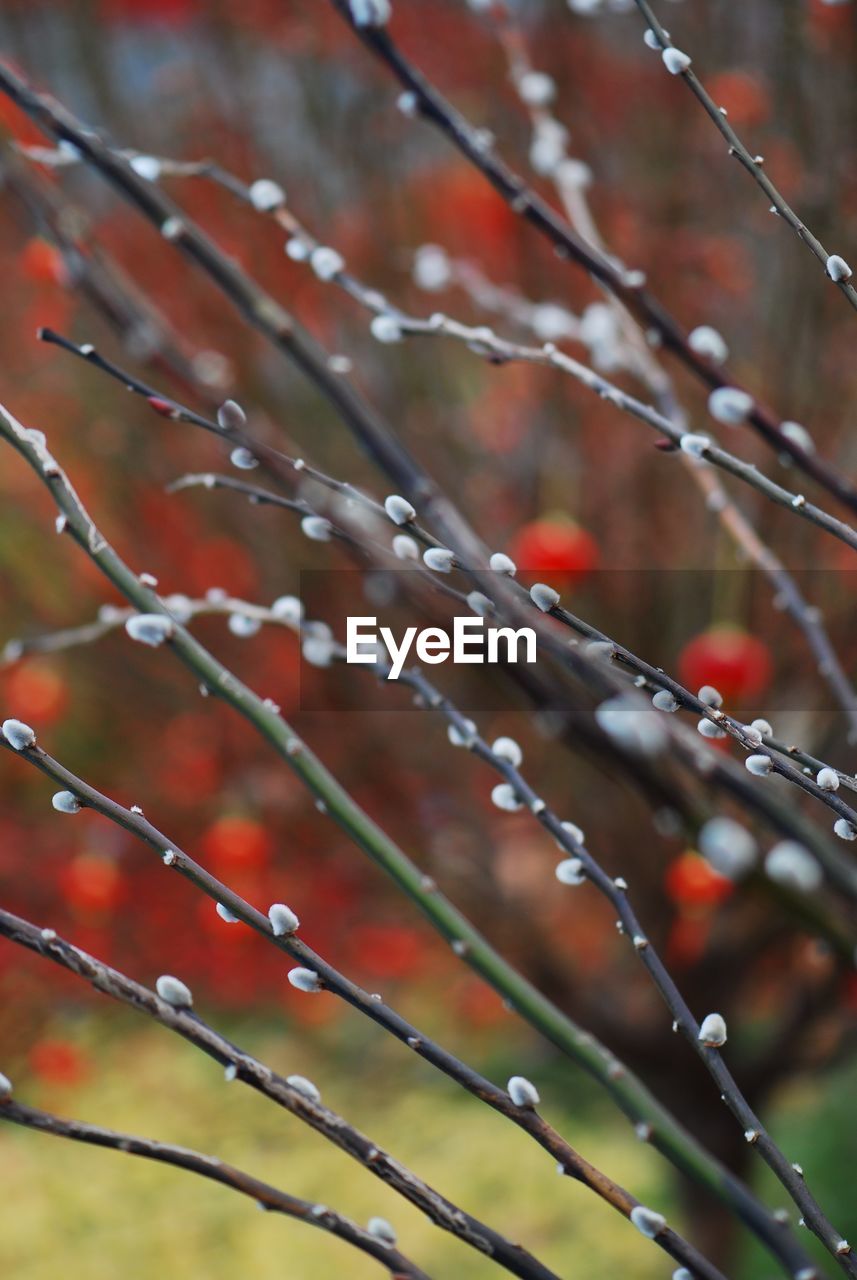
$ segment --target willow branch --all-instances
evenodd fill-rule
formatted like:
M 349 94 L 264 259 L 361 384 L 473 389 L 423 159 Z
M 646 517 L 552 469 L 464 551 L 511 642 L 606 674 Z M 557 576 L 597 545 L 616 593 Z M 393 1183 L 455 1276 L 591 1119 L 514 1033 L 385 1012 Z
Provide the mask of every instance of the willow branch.
M 150 1014 L 234 1071 L 236 1077 L 256 1088 L 305 1121 L 410 1200 L 440 1226 L 488 1256 L 512 1274 L 537 1280 L 558 1279 L 519 1245 L 511 1245 L 503 1237 L 445 1199 L 323 1105 L 301 1081 L 295 1083 L 282 1078 L 214 1032 L 197 1014 L 167 1006 L 175 1017 L 165 1021 L 158 1006 L 164 1004 L 158 996 L 47 931 L 48 938 L 33 925 L 0 909 L 0 934 L 51 959 L 90 981 L 98 990 Z M 539 1117 L 534 1104 L 519 1104 L 473 1072 L 472 1091 L 531 1134 L 540 1133 L 540 1144 L 559 1160 L 564 1174 L 582 1182 L 629 1219 L 641 1203 L 575 1152 Z M 688 1266 L 700 1280 L 724 1280 L 719 1271 L 666 1224 L 652 1239 L 670 1256 Z
M 725 109 L 718 107 L 689 63 L 679 75 L 727 143 L 729 155 L 737 160 L 759 187 L 768 200 L 771 211 L 779 216 L 795 233 L 797 237 L 823 266 L 828 280 L 833 281 L 852 307 L 857 311 L 857 291 L 851 282 L 851 270 L 842 278 L 831 277 L 829 265 L 833 256 L 791 207 L 763 169 L 764 158 L 750 152 L 730 123 Z M 657 38 L 657 45 L 662 51 L 675 47 L 648 0 L 634 0 L 649 28 Z
M 393 1280 L 431 1280 L 426 1273 L 391 1244 L 387 1244 L 369 1231 L 327 1206 L 297 1198 L 216 1157 L 178 1146 L 74 1120 L 68 1120 L 8 1098 L 0 1101 L 0 1120 L 57 1137 L 112 1150 L 169 1165 L 217 1182 L 253 1200 L 264 1210 L 278 1213 L 318 1228 L 344 1241 L 381 1264 Z

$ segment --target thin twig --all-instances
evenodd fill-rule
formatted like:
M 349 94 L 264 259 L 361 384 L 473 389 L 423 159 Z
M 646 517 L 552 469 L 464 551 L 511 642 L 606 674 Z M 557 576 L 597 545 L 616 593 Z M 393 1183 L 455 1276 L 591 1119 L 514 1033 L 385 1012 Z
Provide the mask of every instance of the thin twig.
M 725 376 L 725 370 L 694 352 L 683 329 L 648 289 L 638 273 L 625 271 L 577 235 L 565 220 L 494 152 L 492 139 L 467 121 L 400 50 L 384 26 L 356 24 L 348 0 L 330 0 L 332 4 L 366 46 L 386 65 L 410 99 L 410 114 L 417 114 L 439 129 L 458 151 L 480 172 L 516 213 L 530 223 L 553 245 L 558 257 L 574 261 L 613 293 L 648 329 L 654 331 L 663 347 L 671 352 L 710 389 L 739 385 Z M 836 468 L 783 433 L 779 419 L 755 400 L 747 419 L 761 437 L 779 453 L 788 453 L 799 468 L 856 512 L 857 490 Z
M 737 159 L 766 196 L 772 212 L 780 216 L 823 266 L 828 280 L 832 279 L 828 267 L 832 255 L 795 212 L 763 169 L 764 158 L 750 152 L 730 123 L 725 108 L 718 107 L 689 63 L 680 76 L 728 144 L 728 154 Z M 676 48 L 647 0 L 634 0 L 648 26 L 657 38 L 657 44 L 662 50 Z M 832 280 L 853 308 L 857 311 L 857 291 L 851 282 L 850 269 L 846 278 Z
M 90 981 L 98 990 L 150 1014 L 224 1064 L 236 1067 L 238 1078 L 255 1087 L 305 1121 L 410 1200 L 440 1226 L 488 1256 L 512 1274 L 537 1280 L 557 1280 L 553 1273 L 526 1252 L 443 1198 L 319 1101 L 220 1037 L 195 1013 L 168 1006 L 170 1018 L 163 1017 L 163 1002 L 157 995 L 55 936 L 52 930 L 45 931 L 0 909 L 0 934 L 51 959 Z M 539 1115 L 534 1105 L 516 1105 L 507 1093 L 458 1062 L 452 1078 L 532 1135 L 561 1164 L 563 1173 L 583 1183 L 628 1218 L 641 1203 L 575 1152 Z M 687 1265 L 700 1280 L 724 1280 L 720 1272 L 665 1223 L 653 1241 L 674 1259 Z M 335 989 L 327 975 L 336 973 L 299 942 L 293 956 L 313 962 L 325 988 Z M 410 1045 L 431 1062 L 431 1043 L 410 1027 L 418 1046 Z M 223 902 L 237 905 L 243 901 L 229 890 Z M 242 919 L 259 914 L 243 902 Z M 199 876 L 188 869 L 185 873 L 203 888 Z M 192 861 L 179 852 L 183 864 L 192 866 Z
M 255 1201 L 260 1208 L 281 1214 L 316 1227 L 346 1242 L 379 1262 L 388 1272 L 393 1280 L 430 1280 L 429 1276 L 395 1247 L 324 1204 L 309 1202 L 290 1195 L 219 1158 L 182 1147 L 79 1121 L 65 1119 L 6 1097 L 0 1101 L 0 1120 L 51 1135 L 140 1157 L 179 1168 L 219 1183 Z

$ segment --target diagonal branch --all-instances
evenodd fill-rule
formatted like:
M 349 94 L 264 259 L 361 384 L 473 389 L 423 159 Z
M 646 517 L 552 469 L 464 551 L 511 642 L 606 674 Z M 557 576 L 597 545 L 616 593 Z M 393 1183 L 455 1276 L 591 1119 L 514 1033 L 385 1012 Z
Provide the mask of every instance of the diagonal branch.
M 318 1228 L 344 1241 L 379 1262 L 388 1272 L 392 1280 L 431 1280 L 426 1273 L 385 1239 L 324 1205 L 297 1198 L 215 1157 L 186 1148 L 78 1121 L 65 1119 L 7 1098 L 0 1100 L 0 1120 L 44 1133 L 166 1164 L 217 1182 L 253 1200 L 264 1210 L 279 1213 Z

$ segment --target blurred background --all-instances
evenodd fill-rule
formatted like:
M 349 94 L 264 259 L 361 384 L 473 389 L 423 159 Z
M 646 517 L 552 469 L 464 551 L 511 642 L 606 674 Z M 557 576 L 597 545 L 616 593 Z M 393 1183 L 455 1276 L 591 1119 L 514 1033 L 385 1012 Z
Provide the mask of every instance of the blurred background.
M 267 176 L 284 186 L 293 212 L 363 280 L 420 316 L 439 310 L 522 339 L 529 324 L 641 394 L 591 333 L 605 322 L 602 296 L 585 276 L 556 257 L 435 134 L 395 109 L 397 90 L 329 7 L 316 0 L 5 2 L 0 9 L 2 56 L 123 148 L 187 161 L 213 158 L 246 181 Z M 565 590 L 574 610 L 695 686 L 712 679 L 746 719 L 765 714 L 783 735 L 854 769 L 853 748 L 800 640 L 772 613 L 768 589 L 740 558 L 675 457 L 653 447 L 656 436 L 558 373 L 521 364 L 494 367 L 460 346 L 433 340 L 383 346 L 370 335 L 367 313 L 283 252 L 284 232 L 203 177 L 162 178 L 163 185 L 218 243 L 332 350 L 354 361 L 354 378 L 493 546 Z M 388 490 L 325 404 L 132 209 L 78 165 L 40 166 L 11 145 L 48 142 L 3 98 L 0 218 L 2 400 L 26 425 L 42 429 L 107 536 L 135 569 L 156 575 L 162 590 L 198 597 L 214 587 L 262 604 L 301 588 L 300 571 L 350 567 L 337 549 L 311 545 L 288 516 L 214 491 L 164 491 L 182 472 L 230 468 L 218 441 L 161 417 L 89 366 L 35 338 L 41 325 L 96 347 L 154 385 L 204 411 L 233 394 L 260 435 L 383 497 Z M 679 1185 L 580 1073 L 535 1041 L 314 806 L 298 782 L 230 710 L 201 699 L 185 671 L 117 633 L 88 646 L 20 658 L 8 648 L 0 672 L 3 711 L 33 724 L 46 748 L 99 788 L 146 815 L 257 906 L 287 900 L 311 945 L 494 1077 L 537 1075 L 555 1123 L 588 1156 L 716 1247 L 735 1275 L 768 1275 L 746 1238 L 729 1233 L 712 1205 Z M 4 755 L 0 772 L 1 901 L 150 985 L 165 970 L 186 979 L 205 1013 L 277 1067 L 312 1077 L 332 1104 L 468 1209 L 492 1217 L 563 1273 L 663 1275 L 659 1257 L 588 1194 L 560 1179 L 529 1143 L 331 999 L 306 999 L 285 983 L 283 962 L 247 929 L 231 927 L 127 835 L 86 811 L 70 822 L 50 810 L 51 783 Z M 687 328 L 709 323 L 727 338 L 736 378 L 784 417 L 805 425 L 821 454 L 855 471 L 853 316 L 737 164 L 686 91 L 645 47 L 635 7 L 604 2 L 585 15 L 554 0 L 517 6 L 533 65 L 553 76 L 569 154 L 592 170 L 587 198 L 606 244 L 647 281 Z M 689 1050 L 672 1040 L 664 1011 L 594 894 L 555 894 L 554 849 L 529 819 L 491 808 L 491 776 L 397 690 L 365 703 L 351 678 L 302 665 L 297 641 L 278 629 L 240 640 L 218 619 L 203 619 L 196 632 L 244 680 L 275 701 L 359 801 L 542 988 L 621 1054 L 723 1158 L 767 1189 Z M 609 871 L 632 878 L 641 913 L 697 1012 L 717 1007 L 729 1020 L 732 1065 L 845 1234 L 857 1232 L 849 1185 L 857 1144 L 840 1119 L 855 1073 L 848 1060 L 857 989 L 825 947 L 758 885 L 736 892 L 699 858 L 681 821 L 607 761 L 542 733 L 521 690 L 499 679 L 477 702 L 482 733 L 518 737 L 542 794 L 584 830 Z M 0 1064 L 29 1100 L 74 1116 L 208 1149 L 356 1216 L 384 1213 L 429 1272 L 475 1278 L 490 1270 L 297 1124 L 222 1086 L 217 1068 L 6 943 L 0 946 Z M 0 1132 L 1 1255 L 20 1280 L 151 1277 L 162 1266 L 187 1276 L 279 1276 L 373 1275 L 372 1265 L 300 1226 L 260 1217 L 216 1186 L 23 1132 Z M 661 18 L 783 192 L 823 241 L 851 260 L 857 252 L 857 20 L 853 7 L 810 0 L 660 0 Z M 0 644 L 87 622 L 119 599 L 69 541 L 55 538 L 50 498 L 8 449 L 0 458 Z M 532 131 L 490 16 L 444 0 L 397 0 L 394 36 L 465 114 L 495 133 L 502 154 L 551 196 L 549 176 L 532 173 Z M 739 486 L 731 494 L 824 611 L 848 674 L 856 669 L 847 549 Z M 747 430 L 723 442 L 788 485 L 801 483 Z M 688 418 L 710 430 L 702 393 L 671 367 Z M 458 268 L 432 281 L 414 267 L 427 243 Z M 120 287 L 113 313 L 87 283 L 101 271 Z M 473 280 L 503 287 L 493 316 L 474 300 Z M 692 606 L 670 607 L 671 583 L 692 582 Z

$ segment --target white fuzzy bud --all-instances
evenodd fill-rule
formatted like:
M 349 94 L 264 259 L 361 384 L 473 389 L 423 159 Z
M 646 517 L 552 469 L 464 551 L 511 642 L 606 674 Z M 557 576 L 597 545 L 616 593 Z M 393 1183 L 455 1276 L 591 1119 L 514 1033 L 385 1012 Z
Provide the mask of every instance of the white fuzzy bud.
M 237 469 L 246 470 L 253 470 L 259 465 L 258 461 L 252 453 L 245 447 L 238 447 L 230 453 L 230 461 Z
M 392 12 L 389 0 L 349 0 L 349 7 L 354 24 L 358 27 L 382 27 L 388 23 Z
M 699 458 L 703 457 L 707 449 L 711 447 L 712 442 L 710 437 L 701 434 L 686 433 L 681 436 L 679 446 L 682 452 L 692 457 Z
M 665 689 L 660 689 L 652 696 L 652 703 L 655 708 L 661 711 L 669 713 L 674 713 L 678 710 L 680 705 L 678 701 L 670 691 Z
M 753 397 L 739 388 L 724 386 L 714 390 L 708 398 L 708 408 L 711 416 L 723 424 L 732 426 L 744 423 L 754 407 Z
M 588 164 L 574 157 L 566 157 L 558 164 L 554 177 L 563 187 L 572 187 L 581 190 L 585 189 L 591 185 L 593 180 L 592 170 Z
M 691 58 L 684 52 L 674 47 L 668 47 L 662 51 L 662 58 L 664 65 L 671 75 L 678 75 L 686 71 L 691 66 Z
M 643 37 L 646 47 L 654 51 L 659 51 L 663 48 L 661 42 L 656 32 L 651 28 L 646 28 Z
M 250 200 L 256 210 L 262 212 L 269 212 L 282 205 L 286 202 L 286 195 L 282 187 L 272 180 L 262 178 L 253 182 L 249 189 Z
M 854 841 L 857 837 L 857 829 L 849 822 L 843 818 L 839 818 L 834 824 L 833 831 L 841 839 L 848 841 Z
M 423 563 L 434 572 L 445 573 L 451 572 L 455 561 L 454 553 L 449 549 L 441 547 L 427 548 L 423 553 Z
M 686 1268 L 680 1267 L 675 1270 L 672 1274 L 672 1280 L 694 1280 L 693 1273 Z
M 400 93 L 396 100 L 396 107 L 399 112 L 407 118 L 415 118 L 419 110 L 419 100 L 417 94 L 412 91 L 407 91 Z
M 666 733 L 659 715 L 651 709 L 638 707 L 619 696 L 610 699 L 596 707 L 595 718 L 600 727 L 621 747 L 633 753 L 654 756 L 664 750 L 667 742 Z
M 507 1087 L 508 1094 L 515 1106 L 523 1108 L 533 1108 L 539 1105 L 540 1097 L 537 1089 L 527 1078 L 520 1076 L 513 1076 L 508 1080 Z
M 285 254 L 293 261 L 300 262 L 306 261 L 310 254 L 310 246 L 300 236 L 296 235 L 289 238 L 284 247 Z
M 186 984 L 171 975 L 162 975 L 157 979 L 156 986 L 157 994 L 165 1002 L 177 1009 L 191 1009 L 193 1002 L 192 993 Z
M 729 879 L 739 879 L 748 873 L 755 863 L 757 855 L 757 844 L 751 833 L 733 819 L 726 817 L 714 817 L 706 822 L 699 832 L 698 843 L 699 851 L 717 873 Z
M 727 360 L 729 353 L 727 345 L 720 333 L 711 326 L 704 325 L 696 328 L 691 332 L 688 338 L 688 344 L 693 351 L 717 364 L 722 364 Z
M 193 607 L 190 597 L 177 593 L 166 598 L 165 603 L 175 621 L 185 625 L 193 616 Z
M 297 1092 L 310 1101 L 317 1104 L 321 1102 L 321 1093 L 315 1084 L 307 1078 L 297 1074 L 286 1076 L 286 1082 Z
M 310 969 L 303 967 L 296 967 L 288 972 L 288 981 L 296 989 L 305 993 L 316 993 L 322 989 L 321 981 L 317 973 Z
M 13 1091 L 13 1085 L 9 1078 L 0 1071 L 0 1100 L 10 1097 Z
M 529 594 L 532 601 L 541 612 L 549 612 L 560 603 L 560 595 L 553 587 L 543 583 L 536 583 L 530 589 Z
M 530 71 L 521 76 L 517 84 L 518 92 L 522 101 L 528 106 L 541 107 L 545 106 L 553 100 L 556 92 L 556 86 L 552 77 L 545 73 L 536 71 Z
M 51 802 L 54 809 L 59 812 L 67 814 L 75 814 L 79 812 L 81 807 L 80 802 L 77 797 L 73 792 L 67 790 L 63 790 L 54 794 Z
M 282 903 L 273 903 L 268 910 L 268 916 L 275 936 L 284 936 L 294 934 L 300 926 L 299 918 L 288 906 Z
M 317 277 L 324 281 L 328 281 L 344 269 L 345 263 L 343 258 L 335 249 L 325 246 L 319 246 L 313 250 L 310 256 L 310 264 Z
M 404 525 L 413 521 L 417 515 L 415 509 L 407 499 L 396 494 L 385 497 L 384 508 L 389 518 L 397 525 Z
M 840 785 L 840 779 L 838 774 L 833 768 L 825 767 L 820 770 L 816 777 L 816 782 L 819 787 L 826 791 L 834 792 L 838 790 Z
M 529 315 L 529 324 L 537 338 L 544 342 L 555 342 L 562 339 L 573 337 L 577 331 L 577 324 L 574 316 L 562 306 L 550 303 L 543 303 L 533 307 Z
M 560 824 L 561 828 L 570 836 L 573 841 L 580 845 L 585 844 L 585 834 L 579 826 L 569 821 L 562 821 Z M 563 844 L 558 846 L 564 848 Z
M 448 255 L 442 247 L 432 244 L 425 244 L 417 250 L 414 262 L 413 277 L 416 284 L 425 291 L 434 292 L 440 291 L 449 284 L 452 273 Z
M 478 732 L 476 723 L 469 719 L 465 721 L 463 729 L 459 729 L 456 725 L 450 724 L 447 729 L 447 735 L 450 742 L 453 746 L 469 748 L 474 742 Z
M 835 254 L 828 257 L 826 264 L 826 271 L 829 278 L 835 282 L 843 282 L 849 280 L 853 274 L 850 265 L 840 256 Z
M 780 430 L 781 434 L 806 452 L 811 453 L 815 451 L 815 445 L 811 435 L 803 425 L 793 421 L 784 421 L 781 425 Z
M 246 425 L 247 421 L 245 412 L 236 401 L 229 399 L 219 406 L 217 413 L 217 422 L 222 429 L 229 432 L 243 429 Z
M 169 242 L 174 242 L 180 239 L 183 235 L 185 231 L 185 225 L 181 218 L 176 216 L 170 216 L 161 224 L 160 231 L 161 235 Z
M 522 803 L 510 783 L 500 783 L 493 788 L 491 794 L 492 803 L 498 808 L 507 812 L 514 812 L 522 808 Z
M 303 658 L 309 665 L 319 668 L 326 668 L 330 666 L 333 660 L 335 647 L 332 637 L 323 635 L 308 635 L 302 642 L 301 650 Z
M 517 571 L 517 567 L 514 561 L 507 554 L 500 552 L 495 552 L 490 556 L 489 563 L 489 567 L 491 571 L 504 574 L 508 576 L 514 577 Z
M 466 597 L 468 605 L 472 612 L 480 616 L 485 617 L 493 611 L 494 607 L 493 603 L 489 597 L 478 591 L 472 591 Z
M 701 718 L 697 723 L 697 730 L 701 736 L 707 739 L 713 740 L 725 738 L 726 734 L 725 730 L 707 718 Z
M 570 886 L 577 886 L 586 882 L 583 863 L 579 858 L 571 857 L 560 862 L 555 869 L 555 877 L 560 883 Z
M 381 1217 L 376 1216 L 369 1219 L 367 1226 L 367 1232 L 384 1244 L 391 1248 L 395 1246 L 397 1242 L 397 1235 L 395 1230 L 387 1220 Z
M 2 733 L 7 742 L 17 751 L 21 751 L 36 745 L 36 732 L 28 725 L 18 719 L 6 719 L 2 725 Z
M 261 621 L 255 617 L 240 613 L 230 613 L 227 623 L 228 630 L 234 635 L 241 638 L 249 638 L 257 634 L 261 628 Z
M 131 639 L 151 647 L 158 647 L 171 638 L 174 631 L 173 623 L 169 617 L 159 614 L 138 614 L 129 618 L 125 624 L 125 631 Z
M 764 777 L 771 773 L 773 766 L 773 762 L 769 756 L 760 754 L 755 754 L 747 757 L 744 761 L 746 769 L 753 775 L 759 777 Z
M 703 685 L 698 691 L 697 696 L 699 700 L 707 706 L 718 710 L 722 705 L 723 699 L 721 694 L 714 686 L 708 685 Z
M 499 737 L 494 742 L 491 747 L 493 754 L 518 769 L 523 761 L 523 753 L 518 743 L 510 737 Z
M 701 1043 L 707 1047 L 720 1047 L 727 1042 L 727 1029 L 725 1021 L 719 1013 L 711 1013 L 705 1017 L 699 1029 L 698 1038 Z
M 420 557 L 420 552 L 419 545 L 414 538 L 409 535 L 399 534 L 394 537 L 392 543 L 392 548 L 395 555 L 399 560 L 408 561 L 417 561 Z
M 567 131 L 559 122 L 551 119 L 541 119 L 533 136 L 529 154 L 530 163 L 535 171 L 542 176 L 548 176 L 552 174 L 563 159 L 568 139 Z
M 161 162 L 157 157 L 146 155 L 133 156 L 129 161 L 129 165 L 136 174 L 147 181 L 153 182 L 157 181 L 161 174 L 162 168 Z
M 778 884 L 805 893 L 811 893 L 818 889 L 823 881 L 823 874 L 819 863 L 803 846 L 794 841 L 784 840 L 775 845 L 767 854 L 765 860 L 765 871 L 769 878 Z
M 383 314 L 374 316 L 370 324 L 370 332 L 377 341 L 384 344 L 393 344 L 401 341 L 404 335 L 400 323 L 392 315 Z
M 217 915 L 225 922 L 229 924 L 239 923 L 239 917 L 235 915 L 232 911 L 221 902 L 217 902 L 215 907 Z
M 320 542 L 326 542 L 331 540 L 332 527 L 329 521 L 323 517 L 310 515 L 304 517 L 301 521 L 301 529 L 304 535 L 310 540 Z
M 656 1238 L 667 1226 L 664 1216 L 642 1205 L 637 1205 L 631 1210 L 630 1220 L 640 1233 L 650 1239 Z
M 290 595 L 285 595 L 275 599 L 270 608 L 271 614 L 279 621 L 293 627 L 299 627 L 304 614 L 304 605 L 298 597 Z

